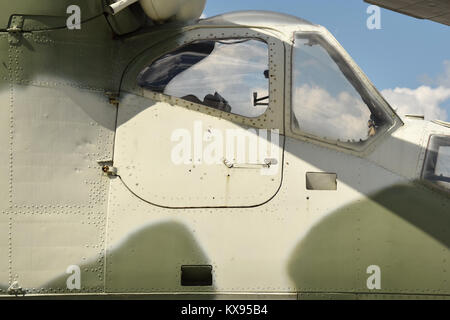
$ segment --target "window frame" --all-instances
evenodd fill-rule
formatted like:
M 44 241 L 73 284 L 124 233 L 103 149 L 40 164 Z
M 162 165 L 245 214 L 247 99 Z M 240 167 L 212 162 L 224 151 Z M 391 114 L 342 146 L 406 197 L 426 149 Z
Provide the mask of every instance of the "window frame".
M 371 82 L 336 39 L 325 29 L 322 30 L 294 31 L 292 35 L 292 41 L 289 52 L 290 56 L 287 58 L 290 63 L 290 79 L 290 98 L 289 115 L 285 120 L 290 122 L 287 127 L 294 138 L 310 141 L 330 147 L 359 154 L 363 154 L 370 151 L 389 133 L 400 127 L 403 123 L 399 117 L 377 89 Z M 329 45 L 332 50 L 338 55 L 351 71 L 355 77 L 355 81 L 359 83 L 373 99 L 375 108 L 384 114 L 389 123 L 387 123 L 379 128 L 376 135 L 362 142 L 349 142 L 324 138 L 305 131 L 300 128 L 294 128 L 294 114 L 293 110 L 294 104 L 294 71 L 295 61 L 294 63 L 295 41 L 298 35 L 303 36 L 312 35 L 316 35 Z M 356 87 L 355 89 L 361 97 L 361 93 Z M 366 107 L 370 110 L 369 106 Z

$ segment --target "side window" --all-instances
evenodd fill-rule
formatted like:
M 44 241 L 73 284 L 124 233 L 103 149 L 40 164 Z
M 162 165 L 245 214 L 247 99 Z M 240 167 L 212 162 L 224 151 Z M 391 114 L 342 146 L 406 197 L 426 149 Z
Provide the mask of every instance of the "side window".
M 144 88 L 231 113 L 247 117 L 257 117 L 263 114 L 268 107 L 269 97 L 269 86 L 268 47 L 266 43 L 255 39 L 229 39 L 231 40 L 197 41 L 192 43 L 165 55 L 155 61 L 141 72 L 138 79 L 138 84 Z
M 292 127 L 294 131 L 302 131 L 329 140 L 353 143 L 365 141 L 376 134 L 378 130 L 385 122 L 383 112 L 378 110 L 375 103 L 359 81 L 353 71 L 343 59 L 323 38 L 315 34 L 298 35 L 295 38 L 295 43 L 293 55 L 293 76 Z
M 439 186 L 446 189 L 450 190 L 450 137 L 444 136 L 433 135 L 431 136 L 425 161 L 423 172 L 423 178 L 430 181 Z

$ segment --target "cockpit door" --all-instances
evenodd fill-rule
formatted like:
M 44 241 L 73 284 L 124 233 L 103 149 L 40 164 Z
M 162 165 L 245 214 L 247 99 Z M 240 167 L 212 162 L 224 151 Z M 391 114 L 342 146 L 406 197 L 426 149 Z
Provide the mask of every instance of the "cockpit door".
M 200 29 L 183 34 L 172 49 L 155 48 L 137 60 L 126 77 L 137 80 L 138 86 L 126 93 L 122 93 L 119 110 L 114 156 L 114 165 L 122 181 L 130 191 L 143 200 L 159 206 L 174 208 L 213 207 L 248 207 L 263 204 L 276 195 L 282 182 L 284 85 L 284 44 L 272 36 L 247 29 L 226 29 Z

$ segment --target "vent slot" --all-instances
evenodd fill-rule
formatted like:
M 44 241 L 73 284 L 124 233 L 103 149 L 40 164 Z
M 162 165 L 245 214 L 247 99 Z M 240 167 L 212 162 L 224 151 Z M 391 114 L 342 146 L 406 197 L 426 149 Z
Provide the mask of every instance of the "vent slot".
M 181 267 L 181 286 L 212 286 L 212 265 L 185 265 Z

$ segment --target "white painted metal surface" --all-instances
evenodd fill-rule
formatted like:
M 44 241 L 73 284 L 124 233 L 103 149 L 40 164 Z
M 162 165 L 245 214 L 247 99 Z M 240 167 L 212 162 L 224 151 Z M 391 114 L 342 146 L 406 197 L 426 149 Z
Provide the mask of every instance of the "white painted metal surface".
M 119 0 L 110 5 L 110 8 L 113 14 L 117 14 L 129 6 L 137 2 L 139 2 L 147 15 L 155 22 L 163 22 L 169 19 L 179 21 L 187 21 L 199 18 L 205 8 L 206 0 Z
M 363 150 L 353 149 L 291 132 L 290 53 L 293 31 L 320 32 L 333 44 L 338 44 L 323 28 L 306 23 L 294 24 L 291 19 L 256 28 L 263 14 L 257 13 L 248 22 L 249 27 L 226 25 L 226 19 L 220 19 L 185 28 L 170 46 L 147 51 L 144 57 L 129 68 L 120 102 L 116 129 L 116 109 L 100 89 L 65 82 L 39 71 L 36 79 L 26 79 L 20 84 L 14 83 L 0 91 L 0 205 L 0 255 L 7 259 L 0 259 L 0 296 L 15 281 L 30 294 L 74 293 L 66 288 L 67 266 L 81 266 L 83 293 L 210 293 L 257 294 L 266 293 L 294 295 L 299 291 L 336 292 L 366 292 L 366 267 L 387 256 L 387 270 L 394 270 L 391 280 L 394 285 L 406 279 L 407 287 L 389 289 L 391 293 L 413 293 L 418 284 L 408 280 L 426 281 L 413 276 L 423 272 L 423 264 L 415 263 L 406 270 L 393 248 L 399 248 L 416 262 L 425 256 L 432 274 L 445 273 L 447 247 L 409 222 L 396 215 L 388 216 L 386 224 L 379 225 L 362 210 L 350 211 L 348 206 L 362 201 L 382 212 L 383 203 L 370 202 L 370 197 L 377 192 L 401 183 L 408 183 L 419 178 L 429 134 L 450 134 L 449 127 L 420 120 L 406 120 L 404 126 L 393 113 L 395 123 Z M 143 65 L 165 52 L 193 40 L 225 38 L 254 37 L 270 43 L 271 99 L 267 114 L 255 119 L 249 119 L 136 88 L 135 80 Z M 276 176 L 263 176 L 247 168 L 238 173 L 224 165 L 191 168 L 175 167 L 168 157 L 172 146 L 170 136 L 174 130 L 191 127 L 200 119 L 206 128 L 238 128 L 279 129 L 285 136 L 284 152 Z M 209 287 L 181 287 L 180 282 L 180 266 L 205 264 L 213 266 L 214 285 Z M 305 172 L 337 173 L 337 190 L 306 190 Z M 448 288 L 437 277 L 428 282 L 433 294 L 448 293 Z M 309 239 L 327 220 L 331 225 L 314 243 L 313 249 L 307 246 Z M 102 174 L 102 163 L 113 161 L 119 177 Z M 379 238 L 365 238 L 362 229 L 380 231 L 379 248 L 370 245 Z M 369 81 L 344 52 L 345 57 L 365 83 Z M 34 67 L 39 70 L 53 63 L 42 57 Z M 294 265 L 305 257 L 309 259 L 303 269 L 296 270 Z M 230 171 L 232 176 L 228 190 L 225 182 Z M 407 242 L 410 235 L 415 235 L 413 244 Z M 422 256 L 417 256 L 416 247 L 422 248 Z M 349 264 L 345 256 L 356 259 Z

